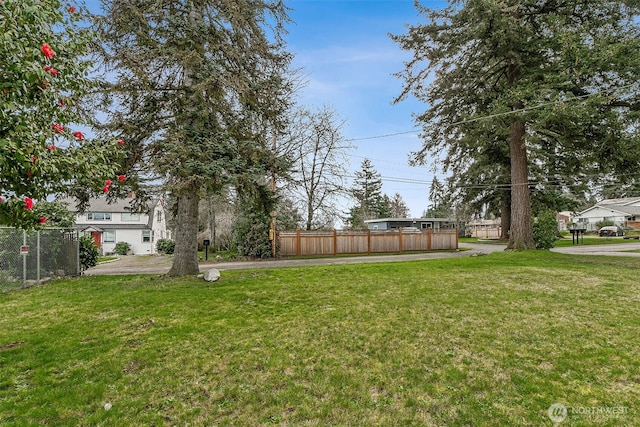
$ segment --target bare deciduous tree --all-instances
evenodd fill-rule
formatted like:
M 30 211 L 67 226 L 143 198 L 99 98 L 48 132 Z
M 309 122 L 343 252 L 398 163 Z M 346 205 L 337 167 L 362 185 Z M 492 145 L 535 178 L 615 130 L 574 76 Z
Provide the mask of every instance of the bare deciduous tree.
M 284 190 L 290 197 L 304 207 L 304 223 L 307 230 L 332 227 L 340 213 L 336 203 L 339 196 L 345 192 L 345 180 L 348 163 L 347 153 L 354 147 L 342 137 L 341 130 L 345 122 L 339 118 L 333 109 L 325 106 L 314 111 L 301 108 L 294 113 L 287 136 L 279 147 L 291 160 L 291 175 Z

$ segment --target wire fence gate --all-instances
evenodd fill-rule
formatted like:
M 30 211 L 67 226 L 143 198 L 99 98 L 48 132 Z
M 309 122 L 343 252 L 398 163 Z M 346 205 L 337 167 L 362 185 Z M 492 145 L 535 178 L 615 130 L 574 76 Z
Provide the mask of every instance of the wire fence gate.
M 53 228 L 35 231 L 27 231 L 11 228 L 0 227 L 0 292 L 28 286 L 46 281 L 55 278 L 67 276 L 76 276 L 80 274 L 79 246 L 79 237 L 78 232 L 72 229 Z

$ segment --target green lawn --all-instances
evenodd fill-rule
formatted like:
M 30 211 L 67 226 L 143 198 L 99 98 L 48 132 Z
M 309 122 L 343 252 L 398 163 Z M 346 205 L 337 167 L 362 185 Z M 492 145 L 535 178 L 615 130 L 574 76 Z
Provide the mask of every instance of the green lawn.
M 62 426 L 189 425 L 196 426 L 478 426 L 553 425 L 546 411 L 553 402 L 568 407 L 568 418 L 562 425 L 637 425 L 640 396 L 640 367 L 636 359 L 640 342 L 640 262 L 635 258 L 570 256 L 546 252 L 502 253 L 479 257 L 414 262 L 223 272 L 220 282 L 211 284 L 194 279 L 169 279 L 146 276 L 92 277 L 58 281 L 0 295 L 0 426 Z

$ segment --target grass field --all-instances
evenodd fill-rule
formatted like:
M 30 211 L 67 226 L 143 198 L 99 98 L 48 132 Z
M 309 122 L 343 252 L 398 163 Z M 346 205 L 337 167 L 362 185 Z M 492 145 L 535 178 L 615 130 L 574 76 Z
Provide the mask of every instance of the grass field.
M 553 425 L 546 410 L 556 402 L 566 406 L 568 417 L 561 425 L 639 425 L 640 369 L 637 356 L 640 345 L 640 263 L 637 259 L 614 257 L 577 257 L 545 252 L 527 252 L 431 261 L 224 272 L 220 281 L 212 284 L 194 279 L 169 279 L 146 276 L 92 277 L 64 280 L 0 295 L 0 426 L 101 426 L 164 425 L 219 426 L 476 426 Z

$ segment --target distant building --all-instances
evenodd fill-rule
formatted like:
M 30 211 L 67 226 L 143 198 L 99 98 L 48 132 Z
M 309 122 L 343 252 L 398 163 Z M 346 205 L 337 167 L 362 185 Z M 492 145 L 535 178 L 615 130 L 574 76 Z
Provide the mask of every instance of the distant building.
M 85 235 L 91 235 L 101 254 L 113 253 L 116 243 L 121 242 L 129 243 L 132 253 L 136 255 L 147 255 L 156 253 L 155 244 L 158 239 L 171 239 L 171 232 L 167 228 L 166 217 L 163 200 L 153 200 L 147 203 L 145 212 L 137 213 L 131 211 L 132 198 L 121 199 L 109 204 L 105 198 L 92 199 L 85 213 L 76 213 L 75 220 L 75 228 Z M 61 201 L 68 206 L 70 211 L 75 212 L 75 202 L 69 198 Z
M 383 230 L 403 228 L 431 229 L 435 230 L 446 229 L 456 229 L 456 222 L 453 220 L 445 218 L 382 218 L 380 219 L 365 220 L 364 222 L 370 230 Z
M 501 236 L 501 219 L 500 218 L 496 219 L 477 219 L 469 221 L 466 225 L 466 235 L 477 238 L 486 239 L 499 239 Z
M 640 197 L 628 198 L 606 199 L 583 211 L 572 217 L 572 222 L 588 231 L 597 231 L 598 228 L 596 224 L 603 221 L 610 221 L 615 225 L 622 227 L 632 228 L 640 230 Z
M 563 212 L 559 212 L 556 216 L 556 220 L 558 225 L 558 230 L 561 231 L 567 231 L 569 226 L 571 222 L 571 212 L 567 211 L 561 211 Z

